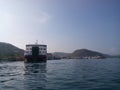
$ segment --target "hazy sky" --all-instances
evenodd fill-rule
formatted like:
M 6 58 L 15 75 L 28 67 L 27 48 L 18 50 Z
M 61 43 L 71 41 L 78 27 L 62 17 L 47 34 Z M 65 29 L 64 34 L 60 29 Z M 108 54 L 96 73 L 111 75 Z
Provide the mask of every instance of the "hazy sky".
M 109 54 L 120 54 L 120 0 L 0 0 L 0 42 L 7 42 L 15 45 L 19 47 L 20 48 L 25 49 L 25 45 L 29 43 L 34 43 L 38 39 L 39 43 L 43 43 L 48 45 L 48 52 L 62 51 L 65 52 L 72 52 L 76 49 L 86 48 L 92 50 L 103 52 Z

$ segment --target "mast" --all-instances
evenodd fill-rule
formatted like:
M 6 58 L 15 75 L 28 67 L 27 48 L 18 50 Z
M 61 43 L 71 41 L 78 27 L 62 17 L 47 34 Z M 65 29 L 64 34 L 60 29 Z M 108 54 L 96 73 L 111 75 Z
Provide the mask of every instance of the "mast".
M 38 40 L 37 39 L 35 44 L 38 44 Z

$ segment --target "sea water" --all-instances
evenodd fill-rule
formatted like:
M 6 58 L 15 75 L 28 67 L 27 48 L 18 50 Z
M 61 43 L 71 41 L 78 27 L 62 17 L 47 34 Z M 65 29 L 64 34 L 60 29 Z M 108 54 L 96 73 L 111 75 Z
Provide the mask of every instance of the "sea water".
M 97 59 L 99 60 L 93 59 L 72 59 L 56 60 L 52 60 L 46 62 L 48 63 L 25 63 L 21 61 L 15 62 L 0 62 L 0 90 L 120 90 L 120 59 L 114 59 L 116 58 L 112 59 Z

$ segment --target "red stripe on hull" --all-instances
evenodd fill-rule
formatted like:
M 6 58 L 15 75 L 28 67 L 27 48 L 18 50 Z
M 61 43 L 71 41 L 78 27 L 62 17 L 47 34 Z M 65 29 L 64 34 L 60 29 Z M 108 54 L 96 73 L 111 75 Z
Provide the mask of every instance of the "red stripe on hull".
M 40 55 L 36 57 L 34 57 L 30 55 L 26 55 L 25 58 L 25 60 L 23 61 L 28 62 L 36 62 L 34 63 L 41 62 L 46 62 L 47 58 L 47 56 L 45 55 Z

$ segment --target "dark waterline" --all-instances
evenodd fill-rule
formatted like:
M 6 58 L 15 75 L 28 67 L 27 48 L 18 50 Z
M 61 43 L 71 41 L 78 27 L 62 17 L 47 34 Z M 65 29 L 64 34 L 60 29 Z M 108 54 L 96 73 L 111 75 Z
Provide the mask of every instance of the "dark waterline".
M 51 60 L 46 62 L 48 63 L 36 63 L 32 64 L 28 63 L 29 64 L 23 64 L 25 63 L 20 61 L 18 62 L 0 62 L 0 90 L 120 90 L 120 59 L 105 59 L 101 60 Z

